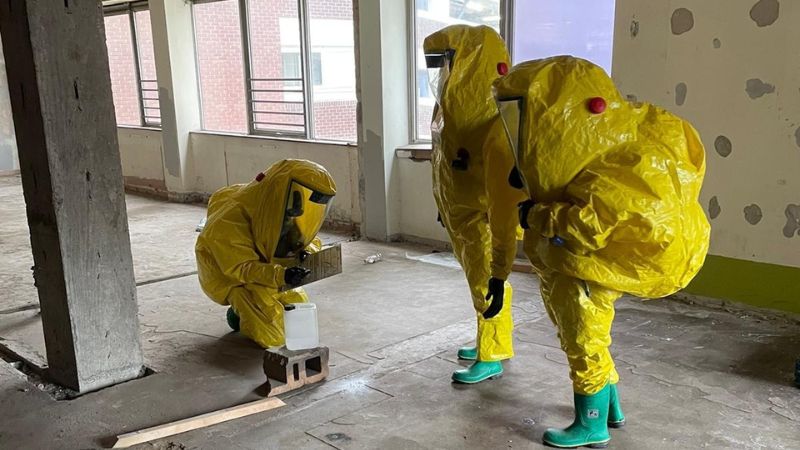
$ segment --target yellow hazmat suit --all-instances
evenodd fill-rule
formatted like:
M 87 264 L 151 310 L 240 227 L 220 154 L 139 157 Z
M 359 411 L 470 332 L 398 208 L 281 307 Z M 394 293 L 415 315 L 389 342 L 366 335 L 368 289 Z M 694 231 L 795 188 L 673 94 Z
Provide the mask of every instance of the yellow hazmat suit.
M 285 304 L 305 302 L 308 298 L 301 288 L 286 290 L 285 273 L 288 267 L 299 266 L 302 253 L 319 251 L 320 241 L 316 236 L 324 220 L 330 198 L 336 194 L 335 182 L 325 168 L 313 162 L 302 160 L 283 160 L 274 164 L 248 184 L 230 186 L 219 190 L 210 198 L 206 225 L 197 240 L 195 250 L 201 287 L 210 298 L 221 305 L 230 305 L 240 318 L 240 331 L 263 347 L 284 345 L 283 313 Z
M 632 104 L 624 100 L 604 70 L 585 60 L 565 56 L 527 62 L 514 67 L 509 74 L 495 83 L 495 97 L 507 128 L 526 193 L 533 202 L 520 210 L 520 221 L 527 224 L 523 246 L 540 276 L 546 309 L 559 331 L 562 348 L 567 354 L 575 393 L 592 395 L 619 379 L 609 352 L 611 324 L 614 316 L 613 302 L 624 292 L 647 298 L 667 296 L 686 286 L 702 266 L 708 248 L 710 227 L 698 200 L 705 169 L 705 152 L 697 133 L 687 121 L 650 104 Z
M 513 161 L 491 91 L 492 82 L 508 69 L 509 56 L 501 37 L 489 26 L 452 25 L 427 37 L 423 45 L 426 56 L 440 55 L 443 62 L 431 79 L 437 100 L 431 127 L 433 146 L 432 158 L 434 195 L 442 221 L 448 232 L 456 257 L 463 268 L 470 288 L 478 324 L 477 361 L 499 361 L 513 357 L 511 301 L 512 291 L 509 283 L 505 283 L 502 310 L 490 320 L 482 316 L 489 306 L 486 297 L 489 277 L 507 281 L 516 253 L 516 237 L 518 225 L 514 205 L 524 198 L 507 184 L 506 177 L 513 166 Z

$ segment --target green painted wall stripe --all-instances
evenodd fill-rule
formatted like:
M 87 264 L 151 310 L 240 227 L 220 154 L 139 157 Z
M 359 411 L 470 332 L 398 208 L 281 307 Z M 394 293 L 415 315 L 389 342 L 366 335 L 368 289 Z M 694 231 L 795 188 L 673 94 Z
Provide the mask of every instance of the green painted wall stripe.
M 800 313 L 800 268 L 775 265 L 712 255 L 708 255 L 705 264 L 699 273 L 685 291 L 692 294 L 721 299 L 736 301 L 759 307 Z

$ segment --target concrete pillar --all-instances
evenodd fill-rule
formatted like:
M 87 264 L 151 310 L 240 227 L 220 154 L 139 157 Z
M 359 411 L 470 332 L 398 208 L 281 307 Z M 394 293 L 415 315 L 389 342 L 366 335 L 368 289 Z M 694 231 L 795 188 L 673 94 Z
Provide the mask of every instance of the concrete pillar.
M 189 132 L 201 129 L 201 121 L 198 74 L 196 63 L 191 6 L 191 2 L 174 0 L 150 1 L 150 11 L 162 122 L 162 138 L 163 158 L 166 187 L 176 200 L 183 200 L 181 194 L 191 191 L 191 168 L 188 163 L 188 154 L 190 143 Z
M 116 128 L 100 2 L 68 0 L 0 0 L 0 30 L 7 63 L 7 71 L 34 262 L 34 278 L 39 293 L 50 378 L 82 393 L 138 377 L 144 371 L 139 336 L 136 296 Z
M 395 149 L 409 143 L 409 71 L 408 67 L 409 43 L 407 27 L 407 1 L 389 0 L 355 0 L 354 4 L 356 24 L 357 93 L 359 104 L 359 155 L 361 204 L 364 218 L 362 233 L 370 239 L 387 240 L 397 233 L 399 225 L 399 178 L 395 171 L 397 164 Z
M 17 156 L 16 140 L 14 134 L 14 126 L 11 112 L 7 79 L 6 74 L 4 57 L 0 48 L 0 171 L 16 170 L 19 166 Z

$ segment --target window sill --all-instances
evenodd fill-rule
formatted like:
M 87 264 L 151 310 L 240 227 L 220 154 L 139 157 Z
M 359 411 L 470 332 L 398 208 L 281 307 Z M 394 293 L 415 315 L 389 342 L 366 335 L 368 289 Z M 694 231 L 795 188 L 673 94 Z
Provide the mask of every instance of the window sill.
M 190 132 L 193 134 L 197 134 L 217 136 L 223 136 L 250 139 L 255 139 L 304 143 L 330 145 L 346 147 L 357 147 L 357 144 L 352 142 L 324 140 L 299 138 L 282 136 L 262 135 L 246 134 L 229 132 L 202 130 L 197 130 Z
M 399 158 L 410 159 L 414 161 L 431 161 L 431 156 L 432 148 L 430 143 L 420 143 L 416 144 L 411 144 L 399 147 L 396 150 L 396 157 Z
M 154 131 L 158 131 L 158 132 L 162 131 L 161 128 L 157 127 L 144 126 L 130 125 L 119 124 L 118 123 L 117 128 L 121 129 L 130 130 Z

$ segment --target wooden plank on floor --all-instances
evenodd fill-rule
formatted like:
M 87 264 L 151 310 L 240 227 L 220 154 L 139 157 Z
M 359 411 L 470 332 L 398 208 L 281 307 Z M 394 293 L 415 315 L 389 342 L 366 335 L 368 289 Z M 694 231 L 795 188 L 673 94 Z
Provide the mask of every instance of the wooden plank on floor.
M 266 398 L 249 403 L 211 412 L 201 415 L 129 433 L 118 436 L 113 448 L 124 448 L 162 438 L 213 425 L 285 406 L 284 402 L 277 398 Z

